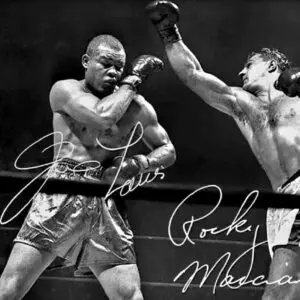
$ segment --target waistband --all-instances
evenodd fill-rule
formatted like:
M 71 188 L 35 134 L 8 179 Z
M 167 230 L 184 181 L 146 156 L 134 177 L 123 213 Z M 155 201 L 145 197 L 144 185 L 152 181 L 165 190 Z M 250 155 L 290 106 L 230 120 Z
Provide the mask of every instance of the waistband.
M 68 158 L 64 158 L 61 160 L 57 161 L 54 165 L 54 170 L 58 170 L 58 173 L 72 175 L 80 177 L 83 177 L 87 179 L 100 180 L 102 179 L 102 176 L 105 169 L 101 164 L 102 163 L 94 161 L 81 162 Z
M 300 170 L 299 170 L 295 172 L 285 183 L 281 185 L 281 188 L 283 188 L 296 179 L 300 176 Z

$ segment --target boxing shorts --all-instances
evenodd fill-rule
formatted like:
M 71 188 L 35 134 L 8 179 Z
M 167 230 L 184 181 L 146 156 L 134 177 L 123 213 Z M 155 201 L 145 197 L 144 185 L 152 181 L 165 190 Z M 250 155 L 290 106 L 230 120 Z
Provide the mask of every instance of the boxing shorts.
M 267 216 L 266 220 L 267 224 L 267 234 L 269 250 L 272 258 L 275 249 L 279 247 L 290 246 L 299 246 L 300 240 L 300 216 L 299 209 L 273 208 L 269 208 L 267 212 Z M 276 191 L 280 193 L 291 194 L 300 194 L 300 169 L 280 187 Z
M 75 265 L 78 270 L 85 269 L 92 264 L 99 264 L 105 266 L 136 263 L 136 259 L 133 247 L 133 234 L 125 217 L 121 215 L 116 203 L 113 199 L 103 199 L 105 197 L 64 194 L 53 194 L 39 193 L 33 198 L 31 207 L 25 220 L 14 242 L 18 242 L 27 244 L 44 251 L 48 251 L 64 259 L 66 266 Z M 70 159 L 65 159 L 55 163 L 47 175 L 47 177 L 52 178 L 83 181 L 90 182 L 101 181 L 101 176 L 103 172 L 102 168 L 93 169 L 87 165 L 79 165 L 79 163 Z

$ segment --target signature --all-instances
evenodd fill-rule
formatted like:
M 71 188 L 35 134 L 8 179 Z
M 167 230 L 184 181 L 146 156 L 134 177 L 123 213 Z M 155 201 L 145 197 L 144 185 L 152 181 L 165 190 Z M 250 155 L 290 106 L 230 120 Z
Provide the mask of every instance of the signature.
M 174 246 L 183 246 L 187 242 L 188 242 L 194 245 L 195 243 L 190 237 L 190 233 L 195 223 L 205 219 L 213 213 L 219 206 L 222 200 L 223 194 L 221 189 L 216 185 L 208 185 L 197 189 L 190 194 L 183 200 L 179 204 L 175 209 L 171 216 L 169 220 L 168 229 L 168 234 L 170 240 Z M 198 193 L 207 189 L 212 189 L 217 191 L 219 195 L 217 203 L 213 209 L 203 216 L 196 218 L 193 216 L 182 224 L 182 228 L 184 235 L 183 241 L 179 243 L 175 241 L 172 235 L 172 227 L 174 220 L 180 209 L 185 203 Z M 202 228 L 199 234 L 199 238 L 205 238 L 208 233 L 214 235 L 224 232 L 228 235 L 234 230 L 239 233 L 243 233 L 252 230 L 252 225 L 243 228 L 241 227 L 246 225 L 248 221 L 244 217 L 248 212 L 254 204 L 259 194 L 260 193 L 256 190 L 250 193 L 245 199 L 233 220 L 229 225 L 221 229 L 217 227 L 206 229 Z M 247 209 L 242 213 L 242 210 L 246 204 L 249 200 L 253 199 L 252 201 Z
M 143 134 L 143 127 L 141 122 L 137 122 L 132 132 L 127 144 L 123 147 L 115 148 L 109 148 L 101 144 L 101 143 L 97 138 L 97 143 L 104 149 L 108 151 L 124 150 L 119 167 L 117 171 L 110 187 L 108 191 L 105 196 L 105 200 L 109 197 L 114 193 L 119 190 L 120 192 L 120 196 L 124 196 L 136 189 L 138 186 L 142 186 L 146 183 L 149 183 L 155 180 L 158 175 L 161 181 L 166 175 L 161 171 L 162 167 L 155 169 L 154 174 L 148 173 L 146 174 L 146 178 L 143 179 L 143 174 L 137 175 L 138 179 L 135 183 L 135 177 L 127 180 L 121 185 L 115 188 L 114 187 L 121 169 L 121 166 L 126 156 L 128 149 L 134 145 L 142 138 Z M 136 140 L 132 142 L 135 133 L 139 127 L 140 129 L 140 133 Z
M 245 251 L 230 263 L 232 256 L 231 252 L 226 252 L 211 266 L 207 264 L 200 265 L 199 261 L 195 260 L 177 274 L 173 281 L 177 281 L 182 275 L 186 274 L 190 275 L 182 289 L 182 293 L 186 292 L 197 274 L 201 271 L 204 273 L 199 284 L 199 289 L 203 286 L 213 271 L 218 267 L 220 268 L 213 285 L 213 294 L 215 294 L 217 286 L 222 287 L 227 287 L 233 289 L 237 289 L 245 285 L 251 284 L 254 286 L 279 284 L 277 285 L 292 284 L 298 284 L 300 280 L 293 280 L 291 276 L 286 275 L 274 281 L 268 281 L 263 274 L 251 279 L 249 279 L 253 266 L 256 248 L 267 243 L 267 241 L 257 242 L 257 235 L 260 227 L 258 224 L 254 229 L 254 233 L 251 247 Z M 178 205 L 173 212 L 169 220 L 168 229 L 169 238 L 173 246 L 180 247 L 187 243 L 195 245 L 195 243 L 190 236 L 191 231 L 196 222 L 199 222 L 212 215 L 220 205 L 222 200 L 222 190 L 216 185 L 208 185 L 197 189 L 190 194 L 183 200 Z M 180 208 L 190 199 L 198 193 L 207 189 L 212 189 L 218 191 L 218 199 L 216 204 L 211 211 L 202 216 L 196 218 L 192 216 L 186 221 L 182 222 L 182 230 L 185 236 L 177 243 L 172 235 L 172 229 L 173 223 L 177 215 L 180 215 Z M 212 228 L 200 228 L 199 239 L 205 238 L 207 234 L 216 235 L 220 233 L 226 233 L 227 236 L 234 231 L 238 233 L 252 232 L 252 225 L 247 225 L 246 215 L 253 206 L 259 195 L 259 191 L 255 190 L 248 194 L 235 216 L 229 225 L 223 228 L 214 227 Z M 236 278 L 230 273 L 247 254 L 251 256 L 250 264 L 245 276 Z M 248 207 L 244 209 L 247 203 Z
M 68 167 L 62 171 L 57 169 L 57 163 L 63 159 L 71 157 L 75 147 L 71 142 L 65 141 L 63 139 L 63 134 L 60 132 L 53 132 L 41 138 L 30 145 L 23 150 L 16 159 L 14 165 L 17 170 L 34 170 L 42 168 L 44 169 L 38 174 L 15 195 L 4 209 L 0 217 L 0 225 L 6 225 L 17 217 L 29 206 L 31 202 L 41 190 L 54 171 L 57 173 L 62 173 L 71 171 L 75 173 L 80 171 L 79 166 L 86 164 L 95 163 L 97 166 L 86 166 L 87 170 L 94 170 L 97 168 L 101 168 L 101 163 L 97 161 L 86 161 L 77 166 L 73 169 L 69 169 Z M 147 183 L 154 181 L 158 176 L 161 181 L 165 175 L 161 170 L 163 168 L 158 168 L 152 173 L 141 174 L 137 176 L 127 180 L 119 186 L 115 187 L 121 167 L 121 165 L 126 156 L 128 149 L 137 143 L 142 138 L 143 132 L 143 125 L 138 121 L 132 132 L 127 144 L 123 147 L 115 148 L 107 148 L 100 144 L 98 139 L 97 143 L 109 151 L 124 150 L 122 156 L 121 162 L 113 180 L 104 198 L 106 199 L 116 192 L 119 191 L 120 196 L 124 196 L 135 190 L 138 186 L 142 186 Z M 27 167 L 21 167 L 20 162 L 24 154 L 38 144 L 51 136 L 58 136 L 59 141 L 43 149 L 42 153 L 58 145 L 58 151 L 53 161 L 39 165 Z M 45 178 L 41 185 L 35 193 L 23 207 L 13 216 L 7 220 L 3 220 L 7 211 L 14 201 L 31 185 L 39 178 L 46 174 Z M 61 156 L 61 150 L 63 145 L 70 145 L 71 151 L 65 156 Z M 135 141 L 133 139 L 134 135 L 138 127 L 142 129 L 140 134 Z

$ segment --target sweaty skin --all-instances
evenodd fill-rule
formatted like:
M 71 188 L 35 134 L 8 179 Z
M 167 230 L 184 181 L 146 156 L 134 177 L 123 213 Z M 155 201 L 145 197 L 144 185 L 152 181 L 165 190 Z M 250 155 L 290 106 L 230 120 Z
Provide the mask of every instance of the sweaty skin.
M 166 49 L 169 60 L 173 68 L 182 81 L 208 104 L 217 109 L 233 117 L 233 118 L 248 142 L 253 152 L 268 176 L 274 190 L 278 188 L 300 168 L 300 102 L 298 97 L 289 98 L 283 92 L 279 91 L 274 88 L 274 82 L 278 79 L 279 74 L 274 61 L 264 61 L 260 55 L 254 55 L 246 64 L 244 68 L 239 74 L 243 81 L 243 87 L 230 87 L 213 75 L 204 71 L 195 57 L 181 40 L 175 43 L 166 45 Z
M 100 50 L 94 59 L 89 61 L 85 78 L 81 81 L 70 79 L 57 82 L 52 88 L 50 95 L 50 102 L 53 112 L 53 129 L 62 133 L 64 142 L 61 147 L 58 157 L 68 157 L 80 162 L 95 160 L 102 164 L 116 156 L 121 155 L 121 151 L 110 151 L 103 149 L 97 140 L 105 147 L 113 148 L 124 147 L 127 143 L 134 127 L 138 121 L 142 124 L 144 132 L 142 139 L 151 151 L 147 156 L 150 163 L 150 170 L 171 165 L 175 159 L 175 150 L 166 132 L 158 122 L 155 110 L 143 97 L 132 90 L 128 85 L 116 86 L 124 67 L 124 60 L 122 55 L 111 49 L 100 46 Z M 54 152 L 56 158 L 60 146 L 56 146 Z M 60 138 L 57 136 L 54 143 L 58 143 Z M 135 134 L 139 137 L 139 131 Z
M 154 66 L 151 56 L 142 56 L 132 63 L 131 73 L 117 86 L 122 74 L 126 57 L 124 48 L 113 36 L 101 35 L 92 40 L 87 48 L 87 52 L 82 58 L 82 64 L 85 70 L 84 80 L 71 79 L 59 81 L 53 85 L 50 94 L 50 103 L 53 113 L 53 129 L 62 133 L 63 137 L 61 148 L 57 144 L 54 150 L 55 160 L 67 157 L 82 163 L 93 160 L 103 164 L 107 162 L 103 173 L 104 181 L 110 182 L 109 175 L 117 166 L 109 166 L 111 159 L 119 154 L 117 151 L 108 151 L 97 144 L 97 138 L 104 146 L 113 147 L 127 146 L 130 134 L 138 121 L 142 124 L 144 129 L 143 140 L 150 149 L 150 153 L 145 156 L 137 152 L 134 158 L 127 157 L 119 167 L 124 169 L 120 179 L 129 179 L 142 173 L 169 166 L 174 163 L 176 157 L 175 150 L 166 132 L 158 122 L 154 109 L 142 96 L 137 93 L 135 88 L 142 83 L 145 69 L 150 75 Z M 0 300 L 22 299 L 42 273 L 58 255 L 63 256 L 80 252 L 77 261 L 79 265 L 83 255 L 87 258 L 85 262 L 103 287 L 108 299 L 143 300 L 140 284 L 140 276 L 131 247 L 133 234 L 121 215 L 113 199 L 89 197 L 59 194 L 50 195 L 39 194 L 33 200 L 33 204 L 21 230 L 0 279 Z M 61 136 L 54 134 L 57 139 L 53 142 L 61 144 Z M 33 239 L 42 241 L 34 246 Z
M 260 103 L 260 98 L 233 87 L 233 92 L 238 102 L 235 109 L 241 108 L 241 111 L 237 113 L 233 109 L 233 117 L 241 131 L 247 140 L 253 152 L 268 176 L 275 191 L 300 168 L 300 119 L 299 115 L 300 111 L 300 102 L 298 98 L 290 98 L 284 95 L 278 96 L 272 99 L 272 103 L 266 104 Z
M 150 19 L 158 31 L 166 49 L 167 55 L 172 67 L 181 80 L 205 102 L 215 108 L 229 115 L 233 118 L 248 142 L 250 147 L 265 171 L 275 191 L 283 193 L 299 193 L 299 176 L 284 188 L 280 187 L 293 175 L 299 170 L 300 150 L 299 139 L 300 135 L 299 126 L 300 101 L 298 97 L 291 98 L 275 88 L 274 84 L 277 83 L 283 69 L 288 68 L 288 62 L 285 57 L 274 49 L 263 48 L 260 53 L 251 54 L 243 69 L 239 74 L 243 82 L 242 88 L 229 86 L 215 76 L 203 70 L 198 60 L 183 42 L 176 23 L 179 19 L 179 9 L 174 3 L 167 1 L 154 1 L 147 6 L 146 10 Z M 298 209 L 275 209 L 269 208 L 266 215 L 268 245 L 272 259 L 267 282 L 275 282 L 266 286 L 261 299 L 268 300 L 299 299 L 300 291 L 300 284 L 278 284 L 282 278 L 287 278 L 299 279 L 299 231 L 297 219 Z

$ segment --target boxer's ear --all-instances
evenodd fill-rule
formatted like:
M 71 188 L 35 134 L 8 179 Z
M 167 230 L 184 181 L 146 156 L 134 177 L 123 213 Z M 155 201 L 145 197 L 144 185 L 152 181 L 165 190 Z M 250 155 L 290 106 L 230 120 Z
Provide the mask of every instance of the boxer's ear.
M 85 69 L 87 69 L 89 60 L 91 58 L 86 54 L 85 53 L 82 57 L 82 64 Z
M 268 69 L 269 73 L 271 73 L 275 71 L 276 71 L 278 66 L 276 61 L 274 60 L 270 60 L 268 63 Z

